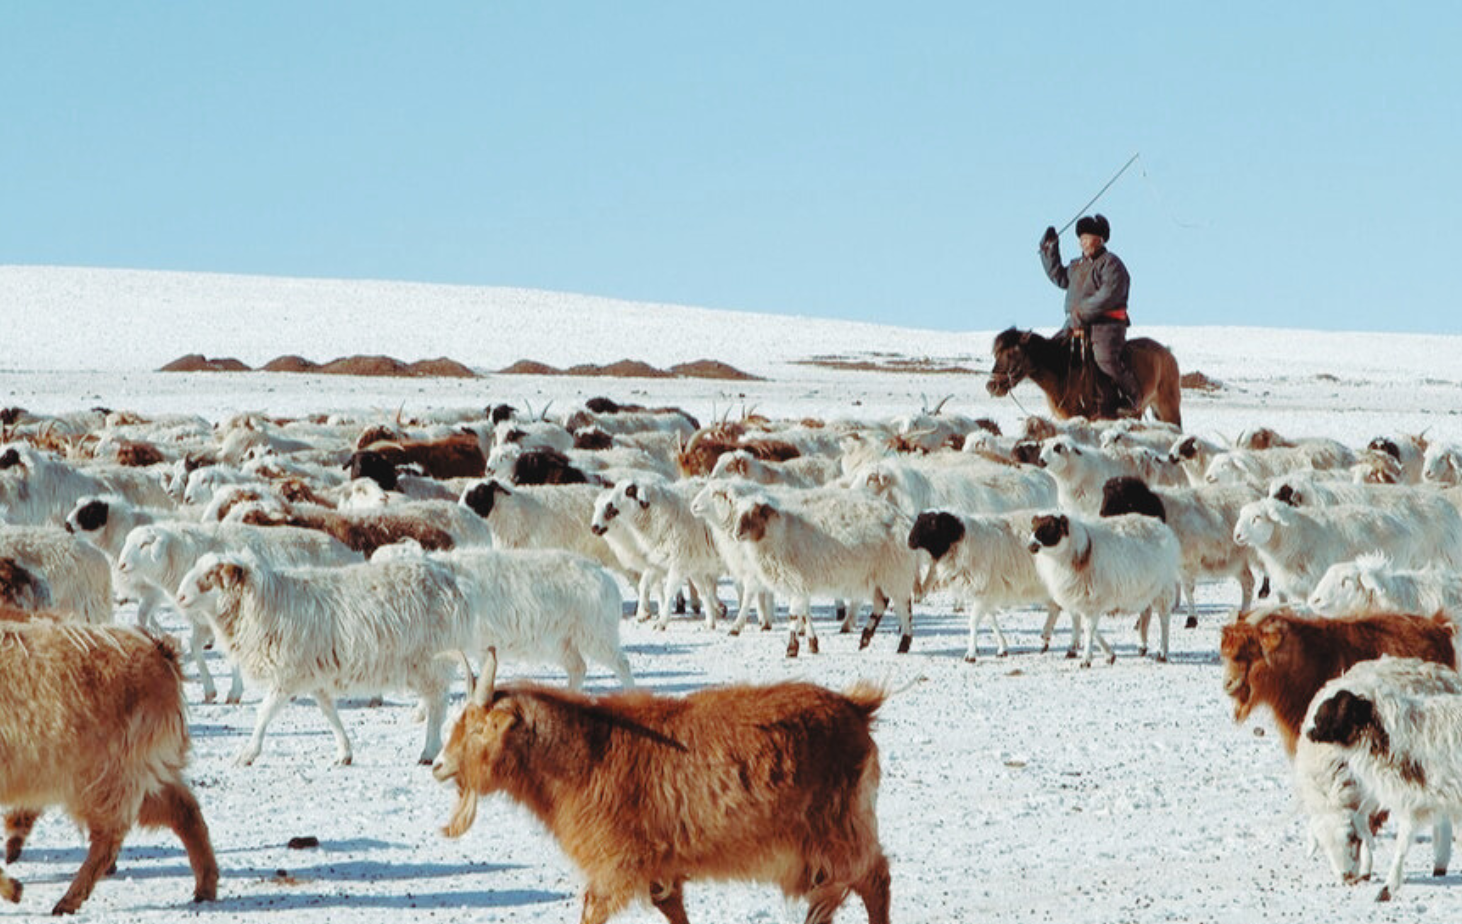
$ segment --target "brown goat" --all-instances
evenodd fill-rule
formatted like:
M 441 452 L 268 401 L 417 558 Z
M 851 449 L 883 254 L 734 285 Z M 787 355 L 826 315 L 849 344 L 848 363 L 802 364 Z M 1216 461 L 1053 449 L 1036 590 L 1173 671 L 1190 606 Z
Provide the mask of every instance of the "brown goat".
M 415 463 L 430 477 L 438 479 L 461 477 L 480 477 L 485 474 L 486 462 L 477 436 L 471 433 L 459 432 L 433 441 L 405 441 L 376 442 L 360 448 L 378 453 L 397 467 Z
M 117 464 L 129 467 L 145 467 L 165 462 L 165 458 L 159 449 L 150 443 L 134 441 L 124 441 L 118 444 L 117 455 Z
M 1379 658 L 1382 654 L 1416 658 L 1456 666 L 1454 624 L 1444 616 L 1424 617 L 1394 614 L 1338 619 L 1303 616 L 1286 607 L 1242 614 L 1234 622 L 1223 627 L 1220 652 L 1224 667 L 1224 690 L 1235 700 L 1235 721 L 1243 722 L 1257 705 L 1268 705 L 1273 712 L 1287 752 L 1293 757 L 1306 710 L 1314 696 L 1327 681 L 1340 676 L 1357 662 Z
M 244 524 L 263 526 L 293 526 L 313 529 L 331 535 L 353 550 L 361 552 L 368 557 L 381 547 L 409 538 L 415 540 L 427 551 L 451 550 L 455 544 L 453 537 L 446 531 L 410 516 L 399 515 L 387 510 L 377 510 L 346 513 L 323 507 L 301 506 L 282 514 L 259 509 L 248 510 L 241 519 Z
M 0 558 L 0 604 L 15 610 L 32 611 L 45 608 L 51 605 L 51 591 L 47 582 L 11 558 Z
M 719 457 L 725 453 L 738 450 L 749 452 L 759 460 L 781 462 L 800 457 L 801 453 L 796 446 L 781 440 L 758 438 L 726 438 L 714 435 L 707 431 L 700 431 L 677 453 L 676 464 L 684 477 L 707 476 L 712 472 Z
M 183 776 L 189 748 L 177 643 L 128 628 L 35 623 L 0 628 L 0 718 L 5 746 L 0 752 L 0 802 L 13 809 L 8 821 L 7 860 L 18 857 L 29 829 L 44 806 L 60 805 L 89 832 L 89 852 L 68 890 L 52 910 L 53 914 L 75 913 L 117 858 L 124 838 L 133 825 L 171 828 L 184 844 L 195 879 L 194 901 L 212 901 L 216 896 L 218 871 L 204 818 Z M 6 897 L 19 899 L 18 887 Z
M 873 716 L 885 698 L 884 691 L 858 684 L 844 696 L 806 682 L 712 688 L 675 699 L 636 691 L 594 698 L 528 684 L 492 690 L 493 656 L 433 770 L 438 780 L 455 782 L 459 798 L 445 834 L 460 837 L 474 822 L 479 794 L 504 793 L 533 812 L 587 877 L 581 922 L 601 924 L 634 900 L 647 898 L 671 923 L 686 924 L 682 888 L 691 879 L 747 879 L 777 883 L 786 895 L 809 899 L 808 923 L 826 924 L 851 890 L 865 902 L 871 924 L 888 923 L 890 875 L 878 838 L 875 802 L 880 774 L 877 746 L 870 733 Z

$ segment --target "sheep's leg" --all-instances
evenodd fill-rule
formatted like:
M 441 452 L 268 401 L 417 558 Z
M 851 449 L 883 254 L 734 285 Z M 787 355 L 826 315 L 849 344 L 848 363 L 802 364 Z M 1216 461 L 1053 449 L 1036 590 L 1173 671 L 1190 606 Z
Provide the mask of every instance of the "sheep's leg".
M 1047 616 L 1044 622 L 1040 637 L 1042 641 L 1041 653 L 1046 653 L 1049 649 L 1055 626 L 1061 611 L 1055 603 L 1047 603 Z
M 1453 830 L 1450 819 L 1440 818 L 1433 824 L 1433 856 L 1434 860 L 1433 873 L 1434 877 L 1441 877 L 1446 875 L 1450 860 L 1452 849 Z
M 196 798 L 180 779 L 165 784 L 162 789 L 149 795 L 143 800 L 138 823 L 148 827 L 169 827 L 184 844 L 195 879 L 194 902 L 216 900 L 219 873 L 208 830 Z
M 237 664 L 230 661 L 230 687 L 225 700 L 226 704 L 241 704 L 244 686 L 241 671 Z
M 1196 591 L 1196 581 L 1190 578 L 1183 581 L 1180 596 L 1186 596 L 1188 616 L 1184 628 L 1196 628 L 1198 624 L 1195 595 Z
M 717 593 L 717 586 L 714 578 L 703 577 L 698 579 L 691 579 L 690 586 L 696 587 L 702 582 L 707 582 L 700 596 L 704 603 L 704 610 L 707 628 L 714 630 L 717 618 L 726 618 L 727 608 L 721 602 Z
M 978 646 L 978 627 L 983 617 L 983 609 L 980 603 L 977 601 L 969 605 L 967 649 L 963 660 L 968 663 L 976 663 Z
M 1091 614 L 1084 617 L 1085 639 L 1080 667 L 1089 668 L 1092 664 L 1092 649 L 1094 641 L 1102 650 L 1109 665 L 1115 662 L 1115 653 L 1105 638 L 1099 630 L 1099 615 Z
M 24 844 L 42 813 L 34 810 L 15 809 L 5 814 L 5 828 L 7 835 L 5 859 L 6 864 L 13 864 L 20 858 Z
M 757 607 L 761 631 L 770 631 L 773 627 L 773 617 L 775 613 L 775 599 L 773 594 L 770 590 L 764 589 L 757 593 Z
M 667 571 L 662 587 L 661 602 L 657 618 L 653 624 L 653 628 L 662 631 L 667 628 L 672 611 L 672 596 L 680 586 L 683 578 L 678 568 L 672 565 Z
M 689 924 L 683 901 L 682 883 L 677 882 L 666 885 L 652 882 L 650 888 L 650 899 L 653 906 L 672 924 Z
M 851 600 L 845 602 L 839 615 L 841 618 L 840 633 L 847 634 L 851 632 L 855 626 L 861 607 L 861 601 Z
M 871 611 L 860 638 L 859 646 L 860 650 L 867 647 L 870 643 L 886 610 L 888 603 L 888 599 L 875 589 Z
M 728 635 L 737 636 L 745 626 L 749 617 L 752 605 L 752 600 L 755 594 L 749 581 L 740 579 L 737 583 L 738 611 L 737 617 L 728 631 Z
M 145 630 L 156 631 L 158 627 L 152 615 L 157 607 L 165 601 L 164 592 L 154 584 L 150 584 L 140 593 L 137 615 L 137 626 Z
M 810 599 L 802 610 L 802 631 L 807 637 L 808 646 L 810 653 L 815 654 L 819 653 L 819 641 L 811 617 Z
M 798 656 L 800 648 L 800 642 L 798 636 L 799 622 L 803 620 L 811 621 L 802 614 L 810 612 L 810 599 L 806 597 L 798 597 L 791 601 L 789 607 L 789 640 L 786 652 L 787 658 L 794 658 Z
M 126 832 L 89 820 L 87 825 L 89 832 L 89 848 L 86 858 L 67 891 L 51 911 L 53 915 L 75 913 L 92 892 L 96 883 L 116 861 Z
M 256 759 L 262 749 L 262 744 L 268 724 L 289 701 L 289 694 L 277 689 L 270 689 L 258 707 L 254 729 L 249 741 L 234 759 L 237 766 L 248 766 Z
M 1240 588 L 1241 593 L 1240 612 L 1245 612 L 1249 610 L 1253 599 L 1255 584 L 1253 573 L 1246 567 L 1242 567 L 1236 575 Z
M 576 691 L 581 689 L 586 675 L 586 664 L 582 656 L 571 640 L 564 639 L 561 647 L 560 661 L 568 676 L 568 685 L 569 689 Z
M 337 750 L 336 763 L 342 766 L 351 765 L 353 758 L 350 741 L 334 703 L 333 697 L 324 690 L 317 690 L 314 694 L 315 699 L 331 728 L 335 738 Z
M 1165 663 L 1169 660 L 1170 628 L 1170 612 L 1166 606 L 1159 603 L 1157 610 L 1157 615 L 1159 623 L 1160 650 L 1156 657 L 1157 662 Z
M 909 653 L 912 642 L 912 597 L 902 597 L 892 603 L 900 624 L 900 639 L 897 652 L 901 654 Z M 883 596 L 881 591 L 875 590 L 877 596 Z
M 657 571 L 648 567 L 640 576 L 637 587 L 638 597 L 634 616 L 637 621 L 643 622 L 651 619 L 650 603 Z
M 1416 822 L 1412 812 L 1402 811 L 1397 814 L 1397 832 L 1393 858 L 1386 882 L 1377 896 L 1378 903 L 1388 901 L 1398 893 L 1402 883 L 1405 859 L 1415 835 Z
M 420 693 L 420 704 L 425 707 L 426 719 L 425 739 L 422 753 L 418 760 L 418 765 L 427 766 L 432 764 L 442 749 L 441 731 L 447 708 L 448 677 L 440 674 Z
M 1148 650 L 1148 632 L 1152 614 L 1152 607 L 1148 605 L 1139 616 L 1137 622 L 1137 626 L 1139 637 L 1138 657 L 1145 657 Z
M 987 622 L 996 640 L 996 657 L 1008 657 L 1008 647 L 1006 638 L 999 623 L 998 612 L 990 609 L 983 614 L 982 621 Z M 977 604 L 971 604 L 972 611 L 976 608 Z
M 193 659 L 198 671 L 200 682 L 203 688 L 203 702 L 208 703 L 214 702 L 216 698 L 216 689 L 211 676 L 211 671 L 206 662 L 205 655 L 206 645 L 212 636 L 211 630 L 204 625 L 194 622 L 190 633 L 189 648 L 189 655 Z

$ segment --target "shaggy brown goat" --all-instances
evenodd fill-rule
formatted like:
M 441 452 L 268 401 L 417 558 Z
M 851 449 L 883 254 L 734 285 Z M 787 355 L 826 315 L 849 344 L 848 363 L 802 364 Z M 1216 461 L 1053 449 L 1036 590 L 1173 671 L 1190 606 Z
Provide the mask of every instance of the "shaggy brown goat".
M 405 440 L 375 442 L 360 448 L 378 453 L 396 467 L 414 463 L 429 477 L 440 479 L 459 477 L 481 477 L 485 474 L 486 462 L 477 435 L 470 433 L 460 432 L 432 441 L 409 441 Z
M 1287 607 L 1241 614 L 1236 621 L 1223 627 L 1220 650 L 1224 668 L 1224 690 L 1235 700 L 1235 721 L 1243 722 L 1257 705 L 1268 705 L 1273 712 L 1287 752 L 1293 757 L 1304 716 L 1313 697 L 1326 682 L 1342 674 L 1357 662 L 1379 658 L 1383 654 L 1410 657 L 1456 666 L 1454 624 L 1444 616 L 1424 617 L 1394 614 L 1336 619 L 1302 616 Z
M 117 463 L 122 466 L 135 467 L 145 467 L 165 462 L 165 458 L 156 446 L 145 442 L 125 441 L 118 444 L 117 455 Z
M 0 603 L 15 610 L 32 611 L 43 609 L 51 605 L 51 594 L 49 586 L 44 580 L 18 563 L 14 558 L 0 558 Z
M 75 913 L 116 859 L 125 836 L 134 825 L 171 828 L 184 844 L 195 879 L 194 901 L 212 901 L 216 896 L 218 870 L 202 813 L 183 776 L 189 748 L 177 643 L 130 628 L 35 624 L 0 627 L 0 718 L 6 744 L 0 751 L 0 803 L 15 809 L 7 820 L 7 859 L 18 857 L 31 824 L 45 806 L 60 805 L 89 832 L 89 852 L 69 888 L 52 910 L 53 914 Z
M 755 438 L 725 438 L 713 435 L 708 431 L 700 431 L 677 453 L 676 462 L 683 477 L 707 476 L 712 472 L 719 457 L 726 452 L 741 450 L 749 452 L 759 460 L 781 462 L 800 457 L 801 451 L 795 446 L 782 440 Z
M 294 508 L 283 514 L 257 509 L 246 512 L 242 519 L 245 524 L 263 526 L 293 526 L 314 529 L 331 535 L 353 550 L 361 552 L 368 557 L 378 548 L 409 538 L 414 539 L 427 551 L 451 550 L 456 542 L 446 531 L 410 516 L 399 515 L 388 510 L 375 510 L 363 512 L 343 512 L 321 507 L 310 506 Z
M 865 902 L 871 924 L 888 924 L 890 871 L 878 839 L 875 802 L 880 774 L 877 746 L 870 733 L 873 716 L 886 697 L 883 691 L 860 683 L 844 696 L 806 682 L 711 688 L 678 699 L 634 692 L 592 698 L 538 686 L 516 685 L 493 691 L 493 656 L 433 770 L 437 778 L 457 785 L 458 801 L 445 834 L 460 837 L 474 822 L 479 795 L 501 792 L 530 809 L 587 877 L 581 923 L 601 924 L 634 900 L 648 899 L 669 921 L 686 924 L 682 887 L 691 879 L 747 879 L 777 883 L 788 896 L 808 898 L 807 923 L 827 924 L 851 890 Z

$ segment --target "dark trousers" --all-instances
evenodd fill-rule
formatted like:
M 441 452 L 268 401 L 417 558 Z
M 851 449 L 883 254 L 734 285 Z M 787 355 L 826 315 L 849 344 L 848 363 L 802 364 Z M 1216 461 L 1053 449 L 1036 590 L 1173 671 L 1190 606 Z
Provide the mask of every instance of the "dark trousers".
M 1123 361 L 1122 356 L 1126 341 L 1126 325 L 1121 323 L 1098 323 L 1090 326 L 1090 337 L 1094 359 L 1099 368 L 1115 382 L 1125 395 L 1136 402 L 1140 389 L 1135 376 Z

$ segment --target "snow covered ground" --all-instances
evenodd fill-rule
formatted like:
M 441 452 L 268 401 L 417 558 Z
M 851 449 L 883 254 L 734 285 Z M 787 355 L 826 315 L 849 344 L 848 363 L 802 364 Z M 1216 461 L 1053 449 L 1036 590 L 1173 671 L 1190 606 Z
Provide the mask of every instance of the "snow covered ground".
M 1372 903 L 1377 886 L 1339 887 L 1321 858 L 1306 856 L 1285 757 L 1267 719 L 1236 727 L 1219 679 L 1218 632 L 1239 592 L 1231 582 L 1200 587 L 1200 627 L 1175 630 L 1172 664 L 1138 660 L 1130 624 L 1103 624 L 1118 651 L 1117 664 L 1083 671 L 1057 654 L 1038 654 L 1041 613 L 1008 617 L 1013 654 L 964 664 L 965 618 L 939 597 L 916 608 L 914 652 L 898 657 L 889 625 L 864 652 L 824 621 L 822 654 L 786 660 L 782 631 L 731 638 L 685 618 L 661 633 L 627 622 L 623 634 L 638 681 L 656 691 L 678 694 L 718 682 L 802 678 L 838 688 L 865 677 L 906 688 L 880 711 L 882 840 L 892 859 L 896 922 L 1412 921 L 1462 919 L 1462 870 L 1432 880 L 1428 845 L 1413 848 L 1406 887 L 1391 906 Z M 982 375 L 907 375 L 841 371 L 796 363 L 812 355 L 927 357 L 987 369 L 991 330 L 950 333 L 696 309 L 519 290 L 0 266 L 0 403 L 51 413 L 100 405 L 149 413 L 192 411 L 216 419 L 234 410 L 395 412 L 505 402 L 563 409 L 594 395 L 684 407 L 705 419 L 750 408 L 772 416 L 894 415 L 953 394 L 947 407 L 1014 426 L 1025 413 L 1013 400 L 989 398 Z M 504 799 L 485 800 L 475 828 L 457 842 L 438 835 L 453 800 L 414 760 L 422 741 L 407 697 L 341 709 L 357 755 L 353 766 L 333 767 L 330 730 L 312 702 L 298 701 L 276 720 L 254 767 L 233 767 L 231 757 L 247 737 L 259 691 L 249 690 L 243 707 L 205 704 L 192 680 L 193 777 L 223 873 L 218 904 L 194 909 L 187 860 L 171 835 L 138 831 L 127 841 L 116 876 L 100 883 L 81 915 L 104 921 L 174 921 L 195 913 L 205 921 L 577 921 L 577 874 L 537 823 Z M 1169 342 L 1185 371 L 1197 370 L 1225 384 L 1215 395 L 1184 392 L 1186 429 L 1219 438 L 1262 423 L 1293 435 L 1332 435 L 1356 446 L 1376 435 L 1426 431 L 1429 440 L 1462 441 L 1460 338 L 1257 329 L 1141 327 L 1136 332 Z M 527 357 L 558 365 L 635 358 L 657 365 L 720 358 L 768 382 L 489 376 L 478 380 L 398 380 L 262 374 L 161 374 L 149 371 L 186 352 L 236 357 L 253 366 L 290 352 L 319 361 L 354 353 L 385 353 L 408 361 L 446 355 L 485 372 Z M 22 905 L 0 907 L 0 915 L 43 914 L 62 893 L 85 853 L 74 826 L 53 813 L 42 821 L 13 874 L 28 887 Z M 804 913 L 765 885 L 698 883 L 687 888 L 689 915 L 695 921 L 795 921 Z M 507 663 L 500 677 L 562 682 L 559 672 Z M 1027 411 L 1044 412 L 1039 392 L 1025 384 L 1014 395 Z M 290 837 L 317 836 L 318 849 L 288 850 Z M 1055 300 L 1022 321 L 1057 320 Z M 589 688 L 610 690 L 613 678 L 595 670 Z M 662 920 L 643 907 L 620 920 Z M 855 899 L 838 920 L 863 919 Z

